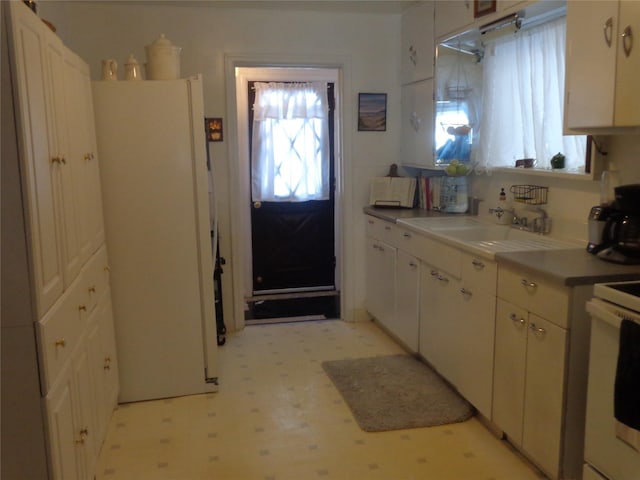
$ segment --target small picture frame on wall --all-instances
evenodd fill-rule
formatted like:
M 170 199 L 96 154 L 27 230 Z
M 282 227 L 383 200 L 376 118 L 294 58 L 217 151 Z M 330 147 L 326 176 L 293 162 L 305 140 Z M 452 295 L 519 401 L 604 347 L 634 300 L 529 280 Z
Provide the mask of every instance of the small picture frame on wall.
M 205 118 L 207 140 L 211 142 L 219 142 L 223 141 L 223 118 Z
M 387 93 L 359 93 L 358 110 L 358 131 L 386 131 L 386 119 L 387 97 Z
M 496 11 L 497 0 L 474 0 L 474 18 L 478 18 L 488 14 Z

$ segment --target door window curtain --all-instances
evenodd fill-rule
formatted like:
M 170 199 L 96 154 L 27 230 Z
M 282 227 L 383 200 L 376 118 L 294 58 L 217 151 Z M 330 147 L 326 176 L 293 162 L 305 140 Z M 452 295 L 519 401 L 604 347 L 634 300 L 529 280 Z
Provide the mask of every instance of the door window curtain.
M 328 107 L 327 82 L 290 83 L 268 82 L 254 82 L 255 94 L 251 160 L 252 201 L 293 202 L 329 199 L 329 157 L 330 153 L 328 121 L 329 109 Z
M 482 136 L 480 143 L 480 166 L 489 169 L 493 167 L 508 166 L 513 167 L 517 158 L 536 158 L 536 168 L 549 169 L 551 157 L 560 152 L 566 156 L 566 170 L 579 171 L 584 169 L 586 150 L 586 136 L 563 136 L 563 117 L 564 95 L 566 19 L 563 17 L 518 33 L 487 42 L 484 61 Z

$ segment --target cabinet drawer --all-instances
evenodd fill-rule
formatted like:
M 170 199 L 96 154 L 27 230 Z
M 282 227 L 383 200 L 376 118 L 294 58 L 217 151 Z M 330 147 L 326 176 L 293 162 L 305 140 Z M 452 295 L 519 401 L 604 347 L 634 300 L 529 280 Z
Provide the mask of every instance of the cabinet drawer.
M 366 234 L 369 236 L 388 243 L 392 244 L 393 233 L 395 226 L 393 223 L 383 220 L 377 218 L 369 215 L 366 215 Z
M 462 278 L 465 286 L 474 291 L 478 291 L 492 296 L 496 296 L 497 282 L 497 263 L 493 261 L 478 257 L 469 254 L 463 253 L 461 258 L 462 264 Z
M 563 328 L 568 328 L 569 298 L 569 290 L 566 286 L 542 281 L 538 275 L 527 272 L 517 271 L 505 268 L 500 268 L 498 274 L 498 296 L 546 319 Z
M 75 281 L 72 285 L 41 320 L 37 323 L 37 332 L 40 345 L 41 360 L 41 369 L 44 374 L 41 381 L 44 393 L 48 392 L 66 363 L 70 358 L 84 329 L 87 316 L 86 303 L 86 296 L 79 281 Z
M 400 249 L 405 251 L 418 258 L 422 261 L 441 270 L 445 271 L 457 278 L 460 278 L 462 253 L 458 250 L 438 241 L 411 230 L 397 226 L 394 230 L 394 238 L 393 243 Z

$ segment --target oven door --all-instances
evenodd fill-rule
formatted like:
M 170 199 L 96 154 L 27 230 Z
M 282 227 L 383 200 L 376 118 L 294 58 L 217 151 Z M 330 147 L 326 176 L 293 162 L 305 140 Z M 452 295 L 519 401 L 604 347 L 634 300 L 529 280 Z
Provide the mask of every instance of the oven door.
M 587 400 L 585 443 L 585 462 L 593 466 L 595 471 L 590 473 L 600 472 L 604 477 L 613 480 L 637 480 L 640 469 L 640 453 L 616 437 L 614 410 L 614 386 L 619 346 L 619 335 L 622 316 L 640 322 L 640 314 L 609 304 L 598 299 L 592 299 L 587 304 L 587 311 L 591 314 L 592 322 Z M 585 479 L 601 478 L 593 475 Z

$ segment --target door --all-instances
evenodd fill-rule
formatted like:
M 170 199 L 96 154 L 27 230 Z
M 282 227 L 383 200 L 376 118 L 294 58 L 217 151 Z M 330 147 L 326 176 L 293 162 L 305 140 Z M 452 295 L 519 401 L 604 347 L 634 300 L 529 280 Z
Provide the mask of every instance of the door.
M 327 124 L 313 130 L 312 140 L 320 144 L 327 142 L 328 154 L 315 161 L 329 162 L 318 167 L 328 181 L 327 194 L 310 200 L 305 200 L 305 194 L 299 195 L 298 186 L 312 183 L 311 178 L 320 175 L 312 166 L 311 156 L 316 153 L 316 147 L 310 147 L 310 140 L 303 140 L 302 123 L 292 129 L 285 125 L 272 125 L 272 129 L 282 128 L 283 136 L 276 137 L 282 148 L 278 148 L 273 139 L 268 142 L 257 140 L 254 124 L 254 104 L 256 100 L 256 82 L 249 82 L 249 128 L 252 194 L 251 199 L 252 286 L 254 295 L 290 292 L 303 292 L 335 290 L 334 191 L 334 83 L 328 83 L 326 87 L 328 114 L 322 121 Z M 258 159 L 265 149 L 273 149 L 273 164 L 269 172 L 257 167 Z M 273 190 L 282 189 L 266 200 L 261 189 L 258 193 L 255 185 L 269 182 L 275 183 Z M 285 81 L 288 86 L 301 85 Z M 266 179 L 265 175 L 273 175 L 272 179 Z M 265 84 L 258 84 L 262 89 Z

